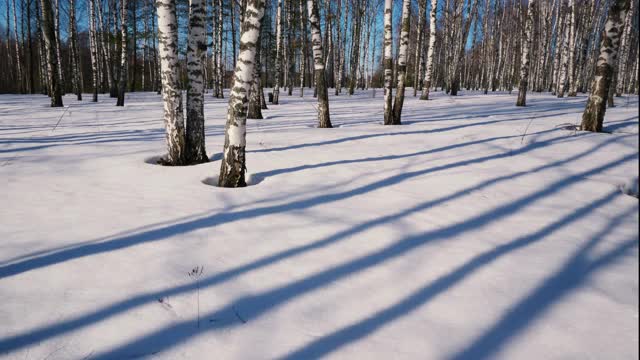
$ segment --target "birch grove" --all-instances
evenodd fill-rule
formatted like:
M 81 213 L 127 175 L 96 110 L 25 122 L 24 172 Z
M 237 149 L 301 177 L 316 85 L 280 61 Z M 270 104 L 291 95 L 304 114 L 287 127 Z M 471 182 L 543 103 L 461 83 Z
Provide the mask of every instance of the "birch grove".
M 375 88 L 385 89 L 381 106 L 385 124 L 400 123 L 405 91 L 421 92 L 420 100 L 428 100 L 436 90 L 455 97 L 459 92 L 478 91 L 486 94 L 502 91 L 514 96 L 514 104 L 525 105 L 528 92 L 551 92 L 560 98 L 589 95 L 599 70 L 600 42 L 607 23 L 608 2 L 599 0 L 503 1 L 479 0 L 418 0 L 407 8 L 402 0 L 327 0 L 318 4 L 319 40 L 311 23 L 309 3 L 305 0 L 272 0 L 265 4 L 265 17 L 256 50 L 254 77 L 248 96 L 250 117 L 261 119 L 266 108 L 265 94 L 276 104 L 281 103 L 282 90 L 307 98 L 307 86 L 323 105 L 318 108 L 323 124 L 329 124 L 328 97 L 324 100 L 324 88 L 339 97 L 344 87 L 350 95 L 368 91 L 375 99 Z M 163 91 L 158 16 L 153 0 L 46 0 L 5 0 L 0 18 L 0 45 L 7 55 L 0 64 L 0 93 L 40 93 L 60 98 L 52 103 L 60 104 L 65 93 L 74 93 L 80 102 L 84 91 L 95 103 L 102 92 L 117 98 L 116 105 L 124 105 L 126 91 Z M 211 91 L 214 97 L 222 99 L 232 77 L 239 47 L 240 27 L 246 12 L 247 0 L 202 0 L 203 23 L 197 32 L 191 26 L 191 2 L 176 2 L 177 53 L 175 60 L 175 91 L 184 92 L 187 105 L 183 127 L 195 130 L 207 115 L 197 115 L 200 101 L 196 93 Z M 610 107 L 615 105 L 614 98 L 638 93 L 638 6 L 632 0 L 622 22 L 618 56 L 614 62 L 607 97 Z M 198 158 L 203 161 L 207 157 L 200 139 Z M 390 19 L 386 19 L 386 11 L 395 8 Z M 203 32 L 206 39 L 194 42 Z M 406 23 L 416 25 L 406 30 Z

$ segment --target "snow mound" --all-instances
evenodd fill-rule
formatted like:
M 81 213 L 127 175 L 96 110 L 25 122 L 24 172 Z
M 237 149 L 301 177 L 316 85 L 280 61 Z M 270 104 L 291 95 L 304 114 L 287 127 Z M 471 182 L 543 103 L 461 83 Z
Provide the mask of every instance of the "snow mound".
M 638 198 L 640 197 L 639 185 L 639 181 L 640 179 L 636 177 L 631 179 L 625 184 L 621 186 L 621 191 L 625 194 Z

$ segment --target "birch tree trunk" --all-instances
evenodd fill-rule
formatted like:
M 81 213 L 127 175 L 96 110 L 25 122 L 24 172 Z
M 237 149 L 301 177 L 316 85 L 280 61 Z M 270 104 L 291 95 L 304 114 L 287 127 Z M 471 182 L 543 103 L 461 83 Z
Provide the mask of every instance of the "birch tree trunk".
M 300 53 L 300 64 L 299 68 L 300 74 L 300 97 L 304 96 L 305 77 L 305 73 L 307 56 L 307 38 L 306 21 L 305 0 L 299 0 L 300 26 L 300 38 L 301 42 L 299 47 Z
M 257 41 L 255 57 L 255 65 L 253 71 L 253 81 L 251 85 L 251 90 L 249 94 L 249 103 L 248 107 L 247 118 L 254 119 L 263 119 L 262 109 L 267 109 L 264 99 L 264 93 L 261 76 L 262 70 L 261 58 L 262 50 L 262 40 L 264 28 L 267 19 L 263 19 L 260 25 L 260 29 Z M 241 27 L 244 20 L 244 15 L 241 21 Z
M 633 26 L 633 15 L 634 15 L 636 0 L 631 0 L 630 8 L 625 18 L 624 28 L 620 46 L 619 69 L 619 74 L 622 74 L 623 80 L 626 75 L 627 69 L 627 59 L 629 54 L 631 33 L 634 31 Z M 625 82 L 621 80 L 617 82 L 616 93 L 617 96 L 621 96 L 624 91 L 624 86 Z
M 393 88 L 392 84 L 393 70 L 392 45 L 393 44 L 392 37 L 392 18 L 393 0 L 385 0 L 384 17 L 384 65 L 384 125 L 392 125 L 393 123 L 392 92 Z
M 342 47 L 340 59 L 338 66 L 338 75 L 337 77 L 338 81 L 336 87 L 336 95 L 342 93 L 342 87 L 344 79 L 344 72 L 346 56 L 347 52 L 346 51 L 347 27 L 348 16 L 349 12 L 348 11 L 348 7 L 344 5 L 345 13 L 343 17 L 344 19 L 343 34 L 341 40 L 341 47 Z
M 121 44 L 121 53 L 120 72 L 120 76 L 118 88 L 118 96 L 116 106 L 124 106 L 125 100 L 125 95 L 127 79 L 127 63 L 128 65 L 127 56 L 127 6 L 128 0 L 122 0 L 121 9 L 121 36 L 122 40 Z
M 568 67 L 569 55 L 570 31 L 571 23 L 569 13 L 568 15 L 567 10 L 568 12 L 566 0 L 563 0 L 562 5 L 562 9 L 564 20 L 564 32 L 562 44 L 559 45 L 560 57 L 560 64 L 558 80 L 556 85 L 557 97 L 560 98 L 564 97 L 564 93 L 566 88 L 567 71 Z
M 416 97 L 419 86 L 420 80 L 420 69 L 422 50 L 422 44 L 424 36 L 423 33 L 426 9 L 426 0 L 419 0 L 419 10 L 417 34 L 417 40 L 415 50 L 414 74 L 413 79 L 413 96 Z
M 235 20 L 236 16 L 235 4 L 236 0 L 230 0 L 229 9 L 230 7 L 230 19 L 232 42 L 232 52 L 233 66 L 235 70 L 237 58 L 236 57 L 237 53 L 236 52 L 236 46 L 237 42 L 236 37 L 236 24 Z
M 351 52 L 350 71 L 350 77 L 348 94 L 353 96 L 355 88 L 357 84 L 357 75 L 359 63 L 360 51 L 360 42 L 362 22 L 363 11 L 362 10 L 363 6 L 360 0 L 355 0 L 355 5 L 353 13 L 354 17 L 354 21 L 353 40 Z
M 72 67 L 74 88 L 78 101 L 82 101 L 82 86 L 81 67 L 80 60 L 78 43 L 77 38 L 77 28 L 75 16 L 76 15 L 75 4 L 75 0 L 69 0 L 69 32 Z
M 59 0 L 56 0 L 54 26 L 56 36 L 55 37 L 55 52 L 58 65 L 57 68 L 58 68 L 60 89 L 61 92 L 64 96 L 65 92 L 64 72 L 60 46 L 60 27 L 59 29 L 60 13 Z
M 460 86 L 460 71 L 462 63 L 463 63 L 468 34 L 470 30 L 470 26 L 476 17 L 478 0 L 472 0 L 470 11 L 466 22 L 462 13 L 460 15 L 461 19 L 460 32 L 456 45 L 457 49 L 454 52 L 450 77 L 451 95 L 456 96 Z
M 423 100 L 429 100 L 429 93 L 431 85 L 431 79 L 433 71 L 434 65 L 434 49 L 436 41 L 436 32 L 437 10 L 437 0 L 431 0 L 430 23 L 430 28 L 429 47 L 427 55 L 427 62 L 424 81 L 423 85 L 422 92 L 420 99 Z
M 522 44 L 521 61 L 520 76 L 519 91 L 516 106 L 526 106 L 526 93 L 528 89 L 530 58 L 530 51 L 533 35 L 534 12 L 535 0 L 529 0 L 528 8 L 528 12 L 525 31 L 525 38 Z
M 44 95 L 51 94 L 51 89 L 50 85 L 48 81 L 48 73 L 47 69 L 48 65 L 47 58 L 47 50 L 45 45 L 43 21 L 44 16 L 41 7 L 41 1 L 36 1 L 36 26 L 38 38 L 39 64 L 40 79 L 41 93 Z M 9 47 L 9 41 L 7 41 L 7 53 L 10 54 Z M 8 59 L 8 63 L 11 64 L 11 56 L 9 55 Z M 7 40 L 9 37 L 7 34 Z
M 247 118 L 252 119 L 263 119 L 262 108 L 262 97 L 261 95 L 262 91 L 260 74 L 261 70 L 260 55 L 261 51 L 259 44 L 256 49 L 255 60 L 255 65 L 253 71 L 253 81 L 251 85 L 249 96 L 249 102 L 248 109 Z M 260 43 L 261 34 L 258 37 L 258 44 Z
M 11 42 L 11 32 L 10 27 L 11 15 L 10 17 L 11 11 L 10 2 L 5 0 L 6 8 L 6 19 L 7 23 L 6 30 L 6 45 L 7 63 L 8 69 L 12 69 L 14 61 L 12 57 Z M 9 71 L 8 76 L 8 81 L 12 81 L 14 75 L 12 71 Z
M 222 0 L 218 0 L 217 7 L 217 16 L 218 20 L 217 25 L 217 35 L 216 64 L 217 64 L 216 71 L 216 77 L 217 81 L 215 94 L 217 98 L 224 98 L 224 66 L 222 60 L 222 54 L 223 40 L 222 36 L 223 30 L 223 5 Z
M 242 32 L 240 40 L 240 51 L 234 74 L 234 82 L 230 93 L 225 134 L 225 141 L 218 183 L 219 187 L 246 187 L 245 175 L 246 167 L 245 149 L 246 145 L 246 131 L 247 97 L 253 79 L 256 49 L 260 32 L 261 22 L 264 14 L 265 0 L 248 0 L 241 28 Z
M 204 81 L 203 70 L 205 54 L 207 50 L 205 26 L 206 10 L 206 5 L 205 0 L 190 0 L 187 57 L 188 81 L 186 130 L 184 155 L 185 155 L 184 164 L 196 164 L 208 162 L 205 146 L 205 135 L 204 100 Z
M 20 43 L 18 34 L 17 19 L 17 9 L 15 0 L 13 0 L 13 11 L 14 25 L 13 23 L 14 31 L 14 35 L 16 39 L 15 44 L 16 57 L 17 73 L 17 81 L 19 84 L 19 89 L 20 93 L 24 93 L 24 79 L 22 65 L 22 61 L 20 53 Z M 58 63 L 61 64 L 61 62 Z
M 96 40 L 97 42 L 96 24 L 95 0 L 89 0 L 89 38 L 91 59 L 92 71 L 93 91 L 93 95 L 92 102 L 98 102 L 98 66 L 97 51 Z
M 570 17 L 571 21 L 569 44 L 568 75 L 568 97 L 573 97 L 577 96 L 576 71 L 576 49 L 577 27 L 577 9 L 576 0 L 570 0 L 569 10 L 571 11 Z
M 282 0 L 278 0 L 277 4 L 276 21 L 276 48 L 275 71 L 275 75 L 273 91 L 273 104 L 278 106 L 279 102 L 279 95 L 281 82 L 282 72 L 283 44 L 282 21 L 282 6 L 283 8 Z
M 317 92 L 318 104 L 318 128 L 331 128 L 332 126 L 330 119 L 329 108 L 328 91 L 326 82 L 324 61 L 323 57 L 322 38 L 317 0 L 307 0 L 307 7 L 311 31 L 314 63 L 314 70 L 315 84 Z
M 293 0 L 287 0 L 286 32 L 287 34 L 287 49 L 288 54 L 287 59 L 288 66 L 287 77 L 287 93 L 290 97 L 293 93 L 294 80 L 295 66 L 295 62 L 293 42 L 293 35 L 294 29 L 292 25 L 293 9 Z
M 97 2 L 99 3 L 93 5 L 96 7 L 98 20 L 94 27 L 100 24 L 101 34 L 102 34 L 101 39 L 98 39 L 97 32 L 94 39 L 94 46 L 99 45 L 100 52 L 104 55 L 103 60 L 107 78 L 110 96 L 112 98 L 117 98 L 117 84 L 114 78 L 114 72 L 112 48 L 110 39 L 111 35 L 111 29 L 108 23 L 106 28 L 103 21 L 102 1 Z M 95 63 L 99 64 L 98 59 Z M 96 48 L 96 55 L 98 51 Z
M 401 125 L 401 117 L 404 99 L 407 62 L 407 55 L 409 39 L 410 23 L 411 13 L 410 15 L 411 4 L 411 0 L 403 0 L 403 8 L 401 22 L 400 44 L 398 52 L 397 71 L 397 89 L 393 107 L 393 118 L 392 125 Z
M 168 152 L 162 162 L 167 165 L 182 165 L 184 158 L 183 154 L 185 141 L 182 100 L 181 93 L 178 87 L 178 34 L 176 14 L 176 0 L 156 0 L 156 4 L 158 20 L 158 31 L 159 55 L 161 68 L 162 94 L 164 106 L 164 119 Z
M 58 68 L 59 64 L 56 54 L 56 35 L 54 21 L 52 11 L 51 0 L 41 0 L 42 22 L 42 29 L 44 41 L 46 49 L 47 69 L 49 90 L 51 97 L 51 107 L 63 107 L 62 94 Z
M 609 9 L 604 33 L 602 38 L 595 76 L 592 85 L 592 89 L 583 114 L 581 128 L 586 131 L 601 132 L 603 124 L 606 108 L 606 101 L 613 74 L 613 70 L 617 56 L 626 13 L 629 9 L 630 5 L 630 0 L 613 0 Z

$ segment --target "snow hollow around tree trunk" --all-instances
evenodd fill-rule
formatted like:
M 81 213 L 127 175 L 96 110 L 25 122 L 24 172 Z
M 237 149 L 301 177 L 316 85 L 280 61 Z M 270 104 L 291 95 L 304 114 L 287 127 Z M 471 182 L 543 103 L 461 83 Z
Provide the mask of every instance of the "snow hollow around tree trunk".
M 264 180 L 264 178 L 258 175 L 253 174 L 249 172 L 245 173 L 245 181 L 247 185 L 247 187 L 259 184 L 260 183 Z M 218 185 L 219 175 L 214 176 L 208 177 L 202 180 L 202 183 L 206 185 L 217 187 L 219 187 Z

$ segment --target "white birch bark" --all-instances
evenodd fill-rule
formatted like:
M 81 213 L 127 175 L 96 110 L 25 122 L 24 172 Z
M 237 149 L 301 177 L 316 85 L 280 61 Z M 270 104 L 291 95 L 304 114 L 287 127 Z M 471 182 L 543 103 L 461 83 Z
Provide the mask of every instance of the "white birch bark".
M 96 21 L 95 0 L 89 0 L 89 37 L 90 49 L 92 72 L 93 89 L 93 93 L 92 102 L 98 102 L 98 67 L 97 50 L 96 43 L 97 39 L 96 28 Z
M 55 31 L 55 45 L 56 57 L 58 65 L 57 67 L 59 75 L 59 79 L 60 89 L 64 96 L 65 91 L 63 65 L 61 53 L 60 38 L 60 25 L 59 27 L 60 19 L 60 11 L 59 0 L 56 0 L 54 25 Z
M 419 86 L 420 80 L 420 69 L 422 50 L 422 45 L 424 36 L 423 32 L 425 18 L 426 8 L 426 0 L 419 0 L 419 10 L 417 34 L 417 40 L 415 50 L 414 72 L 413 81 L 413 96 L 416 97 Z
M 350 64 L 350 79 L 348 91 L 348 95 L 353 95 L 357 82 L 357 74 L 360 61 L 360 41 L 362 24 L 363 8 L 361 0 L 355 0 L 354 5 L 353 14 L 352 35 L 352 44 Z
M 237 65 L 234 71 L 234 82 L 230 93 L 225 134 L 225 142 L 218 183 L 219 187 L 242 187 L 246 186 L 245 176 L 246 164 L 245 150 L 246 144 L 246 124 L 248 95 L 253 79 L 256 50 L 256 46 L 259 38 L 261 21 L 263 17 L 265 4 L 264 0 L 248 0 L 242 25 L 242 32 L 240 40 L 240 50 L 237 61 Z
M 275 71 L 275 75 L 273 91 L 273 104 L 278 106 L 279 102 L 279 94 L 280 90 L 282 74 L 283 48 L 282 16 L 282 6 L 283 8 L 282 0 L 278 0 L 277 6 L 276 19 L 276 48 Z
M 217 24 L 217 37 L 216 60 L 216 78 L 217 82 L 216 87 L 216 98 L 224 98 L 224 65 L 222 59 L 222 54 L 223 40 L 222 36 L 223 30 L 223 5 L 222 0 L 217 0 L 217 16 L 218 20 Z
M 76 18 L 75 0 L 69 0 L 69 32 L 71 56 L 74 88 L 78 101 L 82 101 L 82 75 L 80 63 Z
M 127 9 L 128 0 L 122 0 L 121 7 L 121 50 L 120 73 L 120 77 L 118 87 L 118 94 L 116 106 L 124 106 L 125 100 L 125 96 L 127 77 L 127 67 L 128 63 L 127 59 L 128 51 L 127 47 L 128 42 L 127 29 L 127 16 L 128 12 Z
M 41 0 L 42 18 L 41 25 L 46 51 L 46 58 L 49 90 L 51 97 L 51 107 L 63 107 L 62 95 L 62 91 L 60 82 L 58 69 L 59 63 L 57 60 L 56 51 L 56 37 L 55 26 L 52 11 L 51 0 Z
M 384 59 L 384 125 L 392 125 L 393 123 L 392 92 L 393 88 L 392 84 L 393 70 L 392 47 L 393 43 L 392 38 L 392 16 L 393 4 L 392 0 L 385 0 L 384 17 L 384 51 L 383 55 Z
M 620 46 L 619 69 L 620 78 L 617 83 L 616 90 L 617 96 L 621 96 L 624 91 L 624 87 L 625 83 L 624 79 L 627 77 L 627 68 L 628 64 L 627 60 L 629 55 L 631 35 L 634 30 L 633 27 L 633 17 L 635 10 L 636 0 L 631 0 L 630 8 L 625 18 L 624 27 L 623 33 Z
M 307 0 L 307 7 L 311 33 L 314 64 L 314 75 L 318 101 L 318 128 L 331 128 L 332 126 L 330 119 L 328 93 L 326 81 L 324 61 L 323 57 L 322 38 L 317 0 Z
M 563 11 L 564 23 L 564 30 L 563 39 L 562 43 L 559 48 L 560 50 L 560 64 L 558 80 L 556 87 L 557 95 L 558 99 L 564 97 L 564 93 L 566 88 L 567 78 L 567 74 L 569 58 L 569 49 L 571 30 L 571 22 L 569 14 L 567 12 L 568 10 L 566 0 L 563 0 L 562 7 Z
M 23 75 L 22 62 L 20 54 L 20 45 L 17 27 L 17 9 L 15 0 L 13 0 L 13 14 L 14 22 L 13 26 L 14 30 L 14 35 L 16 39 L 15 44 L 16 57 L 17 73 L 17 78 L 20 85 L 19 86 L 20 93 L 24 93 L 24 82 Z M 61 64 L 61 62 L 58 63 Z
M 307 40 L 306 21 L 305 0 L 299 0 L 300 26 L 300 38 L 301 42 L 299 47 L 300 53 L 300 62 L 299 66 L 300 78 L 300 97 L 304 96 L 305 77 L 305 73 L 307 56 Z
M 529 0 L 528 9 L 525 31 L 525 38 L 522 43 L 520 76 L 519 91 L 516 106 L 526 106 L 526 93 L 528 89 L 530 58 L 530 51 L 533 35 L 534 12 L 535 0 Z
M 188 83 L 187 94 L 187 109 L 184 160 L 185 164 L 196 164 L 208 162 L 205 146 L 204 90 L 204 78 L 203 70 L 205 54 L 207 50 L 205 26 L 206 6 L 205 0 L 190 0 L 189 12 L 187 58 Z
M 592 89 L 583 114 L 581 128 L 587 131 L 601 132 L 606 108 L 606 103 L 615 65 L 617 58 L 622 31 L 625 17 L 630 5 L 630 0 L 612 0 L 609 10 L 605 26 L 605 30 L 602 38 L 595 76 L 592 85 Z
M 164 108 L 164 119 L 168 152 L 163 162 L 168 165 L 183 165 L 184 144 L 185 140 L 182 101 L 181 93 L 178 87 L 178 34 L 176 14 L 176 0 L 156 0 L 156 4 L 158 20 L 158 31 L 159 53 L 161 71 L 162 93 Z
M 401 125 L 401 117 L 404 99 L 407 61 L 407 55 L 409 43 L 410 21 L 411 16 L 410 12 L 411 8 L 411 0 L 403 0 L 403 7 L 401 21 L 400 45 L 398 50 L 397 73 L 397 88 L 393 108 L 393 120 L 392 125 Z
M 431 0 L 430 23 L 430 31 L 429 46 L 427 56 L 427 62 L 424 81 L 423 85 L 422 92 L 420 99 L 423 100 L 429 100 L 429 93 L 431 85 L 431 81 L 434 65 L 434 60 L 436 37 L 437 5 L 438 0 Z
M 569 0 L 569 7 L 571 23 L 570 31 L 569 44 L 569 52 L 568 67 L 567 71 L 568 75 L 568 97 L 573 97 L 577 96 L 576 77 L 576 49 L 577 27 L 577 9 L 576 0 Z

